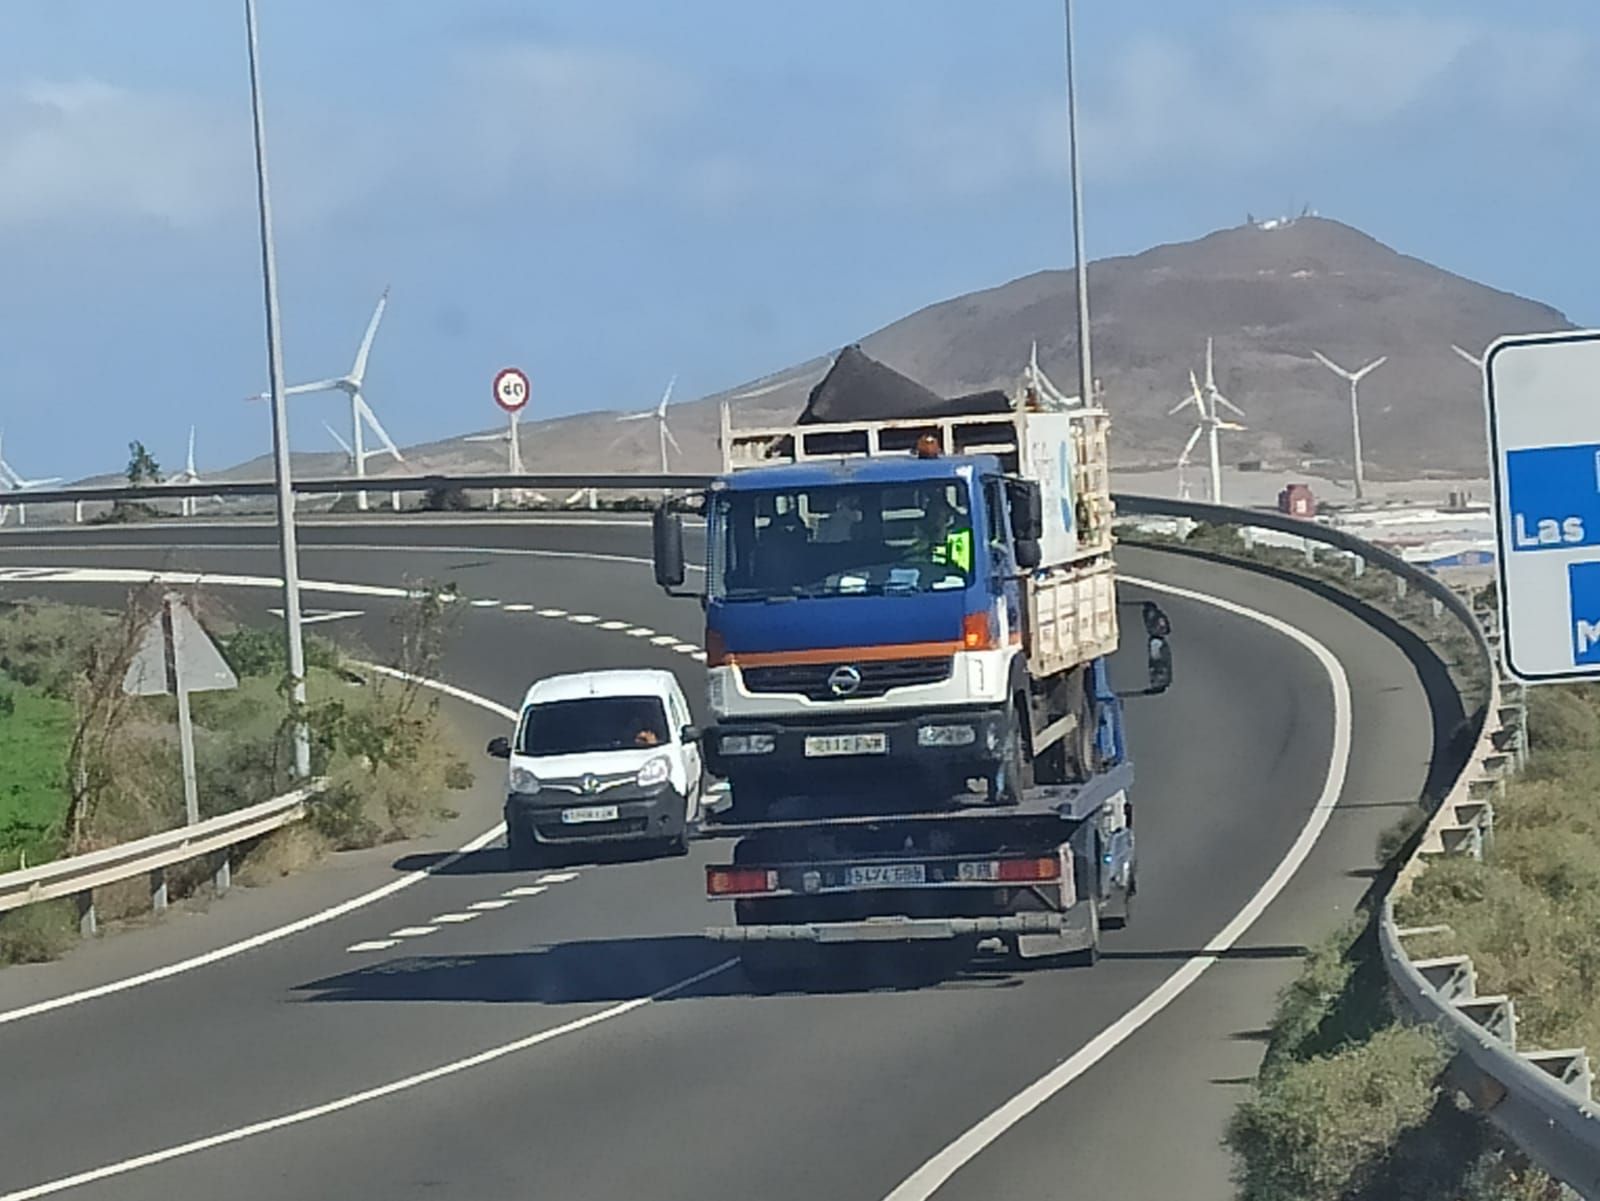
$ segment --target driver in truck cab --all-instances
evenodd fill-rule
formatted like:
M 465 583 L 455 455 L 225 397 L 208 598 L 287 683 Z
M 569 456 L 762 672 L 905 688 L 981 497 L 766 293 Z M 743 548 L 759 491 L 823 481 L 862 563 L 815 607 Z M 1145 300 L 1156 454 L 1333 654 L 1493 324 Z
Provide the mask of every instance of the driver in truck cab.
M 972 566 L 972 531 L 967 528 L 953 528 L 957 515 L 949 505 L 942 488 L 928 492 L 923 498 L 923 516 L 917 523 L 915 536 L 908 549 L 908 561 L 912 563 L 955 568 L 964 573 L 969 573 Z

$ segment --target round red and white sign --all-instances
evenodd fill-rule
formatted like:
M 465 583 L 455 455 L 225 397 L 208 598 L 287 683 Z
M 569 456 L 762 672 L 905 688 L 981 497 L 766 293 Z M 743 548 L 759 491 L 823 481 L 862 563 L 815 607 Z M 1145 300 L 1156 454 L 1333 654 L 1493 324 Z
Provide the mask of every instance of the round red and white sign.
M 517 412 L 527 405 L 530 394 L 530 386 L 527 376 L 518 368 L 507 368 L 500 371 L 495 375 L 492 387 L 495 401 L 500 407 L 508 412 Z

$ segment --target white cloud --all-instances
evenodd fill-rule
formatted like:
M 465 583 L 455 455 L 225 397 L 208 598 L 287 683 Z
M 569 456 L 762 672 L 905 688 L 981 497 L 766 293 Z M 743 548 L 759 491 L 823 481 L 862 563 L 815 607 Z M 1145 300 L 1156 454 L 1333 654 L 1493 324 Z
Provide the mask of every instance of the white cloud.
M 0 224 L 23 224 L 77 217 L 134 216 L 188 228 L 214 219 L 235 201 L 239 166 L 248 166 L 248 150 L 241 150 L 226 123 L 205 107 L 185 97 L 129 90 L 93 78 L 70 81 L 34 81 L 0 97 Z

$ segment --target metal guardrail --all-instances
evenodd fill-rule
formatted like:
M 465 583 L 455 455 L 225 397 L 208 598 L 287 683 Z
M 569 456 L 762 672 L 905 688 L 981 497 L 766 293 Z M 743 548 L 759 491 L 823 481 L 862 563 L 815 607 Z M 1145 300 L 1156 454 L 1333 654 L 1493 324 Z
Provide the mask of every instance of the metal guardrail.
M 464 491 L 567 489 L 692 491 L 707 488 L 715 477 L 710 475 L 621 473 L 605 474 L 530 474 L 488 473 L 480 474 L 383 475 L 296 479 L 292 483 L 296 494 L 413 493 L 445 488 Z M 196 484 L 104 485 L 14 491 L 0 489 L 0 498 L 10 504 L 40 505 L 82 502 L 154 502 L 187 499 L 262 497 L 275 495 L 276 485 L 272 480 L 254 481 L 222 481 Z
M 288 794 L 196 823 L 99 850 L 0 875 L 0 912 L 63 897 L 75 897 L 84 934 L 93 934 L 97 922 L 93 901 L 93 889 L 141 876 L 149 880 L 153 908 L 158 911 L 167 906 L 165 870 L 173 864 L 225 850 L 305 818 L 308 800 L 325 789 L 326 781 L 319 779 Z M 225 856 L 212 876 L 219 893 L 227 889 L 231 881 L 230 863 Z
M 1592 1099 L 1592 1067 L 1585 1049 L 1519 1050 L 1514 997 L 1478 994 L 1475 966 L 1465 954 L 1415 960 L 1405 951 L 1405 939 L 1450 932 L 1448 927 L 1398 928 L 1394 915 L 1394 899 L 1407 893 L 1431 856 L 1465 854 L 1481 859 L 1493 842 L 1494 803 L 1526 751 L 1516 718 L 1523 703 L 1520 685 L 1501 685 L 1498 675 L 1498 635 L 1485 628 L 1490 614 L 1480 615 L 1443 582 L 1392 553 L 1341 531 L 1273 512 L 1121 494 L 1115 498 L 1119 516 L 1185 517 L 1199 522 L 1264 528 L 1294 535 L 1357 555 L 1436 599 L 1466 627 L 1481 654 L 1489 681 L 1489 697 L 1472 733 L 1474 750 L 1429 821 L 1381 907 L 1377 929 L 1388 979 L 1414 1019 L 1439 1030 L 1457 1052 L 1450 1069 L 1451 1079 L 1510 1140 L 1543 1169 L 1588 1199 L 1600 1198 L 1600 1109 Z

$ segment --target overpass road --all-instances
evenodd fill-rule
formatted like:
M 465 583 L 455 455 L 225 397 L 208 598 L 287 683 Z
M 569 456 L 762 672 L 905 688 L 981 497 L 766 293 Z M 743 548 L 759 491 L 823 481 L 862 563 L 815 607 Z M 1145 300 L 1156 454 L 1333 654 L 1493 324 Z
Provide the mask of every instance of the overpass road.
M 302 572 L 318 584 L 305 606 L 348 613 L 318 631 L 382 651 L 396 600 L 382 591 L 423 578 L 455 580 L 467 598 L 441 674 L 480 701 L 448 698 L 445 711 L 479 775 L 442 831 L 411 844 L 343 855 L 296 876 L 82 947 L 59 963 L 0 971 L 0 1201 L 64 1194 L 87 1198 L 282 1197 L 850 1198 L 1084 1196 L 1223 1198 L 1231 1194 L 1220 1130 L 1262 1054 L 1262 1029 L 1303 945 L 1330 930 L 1368 886 L 1375 839 L 1423 789 L 1439 731 L 1453 719 L 1427 660 L 1328 599 L 1281 580 L 1184 556 L 1122 548 L 1126 598 L 1158 594 L 1173 618 L 1177 681 L 1167 696 L 1129 700 L 1142 864 L 1138 913 L 1094 969 L 1023 971 L 981 960 L 936 986 L 763 995 L 727 951 L 698 935 L 723 915 L 702 899 L 699 867 L 718 851 L 697 846 L 689 858 L 579 864 L 554 872 L 511 872 L 497 839 L 499 766 L 478 753 L 533 676 L 559 670 L 651 663 L 677 670 L 693 698 L 702 691 L 697 606 L 664 598 L 650 581 L 646 527 L 578 518 L 545 523 L 307 526 Z M 33 594 L 107 604 L 126 592 L 123 573 L 158 568 L 230 576 L 210 592 L 242 616 L 268 620 L 275 558 L 265 527 L 42 531 L 0 537 L 0 601 Z M 1112 664 L 1120 686 L 1142 683 L 1138 647 Z M 1242 934 L 1240 915 L 1270 882 L 1271 904 Z M 1052 1088 L 1006 1106 L 1053 1069 Z M 448 850 L 483 844 L 436 871 Z

